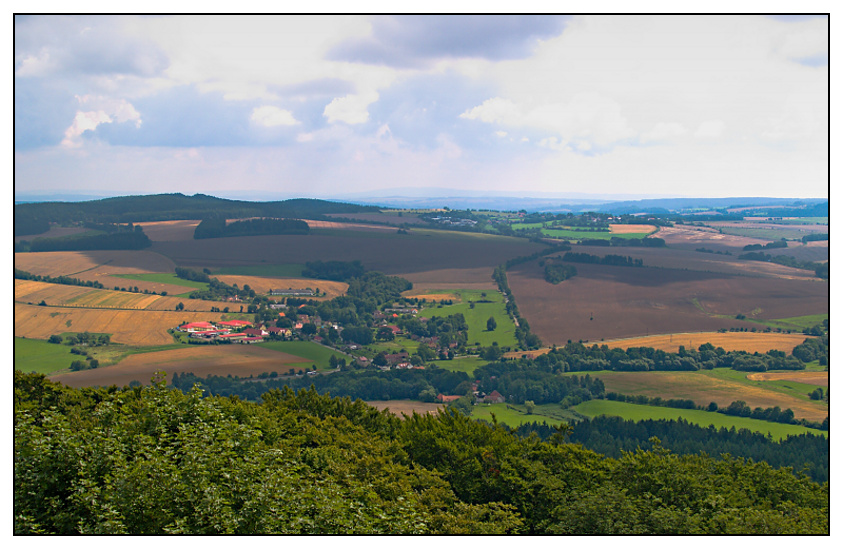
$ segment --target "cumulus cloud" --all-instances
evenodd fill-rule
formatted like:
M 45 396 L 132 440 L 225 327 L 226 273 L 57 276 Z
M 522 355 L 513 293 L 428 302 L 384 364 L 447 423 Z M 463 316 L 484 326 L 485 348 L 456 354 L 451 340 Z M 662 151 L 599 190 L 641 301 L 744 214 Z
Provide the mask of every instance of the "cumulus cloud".
M 352 125 L 366 123 L 369 119 L 368 105 L 378 100 L 379 96 L 377 92 L 368 92 L 363 94 L 348 95 L 341 98 L 336 98 L 329 103 L 325 108 L 323 114 L 330 123 L 341 122 Z
M 98 96 L 86 95 L 77 98 L 81 109 L 90 109 L 77 111 L 72 124 L 66 130 L 61 145 L 67 147 L 80 147 L 79 137 L 86 131 L 94 131 L 100 124 L 120 123 L 134 121 L 136 128 L 140 128 L 142 123 L 140 113 L 129 103 L 122 99 L 116 99 Z
M 291 126 L 300 124 L 295 118 L 291 112 L 274 106 L 265 105 L 253 109 L 250 120 L 258 125 L 267 127 L 284 126 Z
M 531 105 L 520 105 L 508 99 L 498 97 L 490 99 L 460 115 L 462 118 L 513 127 L 526 127 L 555 133 L 563 140 L 579 140 L 582 150 L 591 149 L 591 143 L 603 147 L 630 137 L 634 134 L 621 110 L 620 106 L 610 98 L 597 94 L 576 94 L 568 103 L 546 103 Z

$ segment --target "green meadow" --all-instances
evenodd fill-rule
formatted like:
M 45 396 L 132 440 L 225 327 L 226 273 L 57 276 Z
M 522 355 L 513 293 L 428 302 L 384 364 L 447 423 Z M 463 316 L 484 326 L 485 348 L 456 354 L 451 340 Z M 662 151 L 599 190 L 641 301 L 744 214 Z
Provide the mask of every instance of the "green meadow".
M 736 429 L 746 429 L 764 434 L 770 434 L 775 440 L 780 440 L 790 435 L 796 435 L 805 433 L 822 434 L 827 437 L 826 432 L 797 425 L 782 424 L 749 418 L 736 417 L 714 412 L 681 409 L 642 405 L 623 402 L 604 400 L 591 400 L 572 407 L 575 411 L 589 417 L 596 417 L 602 415 L 621 417 L 626 420 L 640 421 L 649 419 L 656 420 L 660 419 L 673 420 L 682 418 L 691 423 L 706 427 L 712 425 L 717 428 Z
M 499 292 L 492 290 L 483 292 L 479 290 L 442 290 L 436 292 L 455 294 L 459 295 L 461 301 L 452 305 L 445 305 L 426 308 L 420 311 L 419 316 L 426 318 L 430 318 L 434 316 L 441 317 L 460 313 L 464 315 L 468 326 L 468 345 L 491 346 L 493 342 L 497 342 L 500 347 L 514 347 L 518 344 L 515 335 L 515 325 L 506 312 L 503 296 Z M 487 322 L 490 317 L 494 317 L 497 324 L 495 331 L 487 331 Z M 474 301 L 474 308 L 470 306 Z
M 49 374 L 61 370 L 69 368 L 72 361 L 85 358 L 70 353 L 71 347 L 60 344 L 53 344 L 42 340 L 14 337 L 14 369 L 28 373 L 33 372 L 43 374 Z

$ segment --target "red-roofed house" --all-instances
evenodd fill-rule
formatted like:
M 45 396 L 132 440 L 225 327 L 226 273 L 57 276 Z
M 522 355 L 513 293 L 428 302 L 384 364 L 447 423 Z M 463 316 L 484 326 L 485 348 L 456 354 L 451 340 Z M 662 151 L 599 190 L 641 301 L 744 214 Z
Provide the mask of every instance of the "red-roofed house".
M 243 330 L 243 333 L 251 337 L 263 337 L 264 335 L 268 335 L 268 332 L 263 331 L 262 329 L 254 328 L 248 328 Z
M 206 322 L 193 322 L 195 323 L 190 323 L 179 326 L 178 330 L 185 332 L 200 332 L 212 330 L 216 328 L 212 323 Z
M 226 327 L 234 329 L 240 329 L 248 326 L 252 326 L 254 324 L 248 321 L 238 320 L 233 320 L 229 321 L 221 321 L 217 323 L 220 326 Z

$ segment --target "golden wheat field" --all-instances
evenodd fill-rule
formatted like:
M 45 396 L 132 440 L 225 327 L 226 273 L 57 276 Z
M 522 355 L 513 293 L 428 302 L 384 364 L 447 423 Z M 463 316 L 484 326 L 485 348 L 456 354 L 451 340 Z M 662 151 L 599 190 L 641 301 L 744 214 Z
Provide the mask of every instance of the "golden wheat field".
M 657 230 L 656 226 L 648 224 L 610 224 L 610 233 L 619 234 L 651 233 Z
M 790 354 L 794 347 L 802 343 L 808 336 L 801 334 L 760 333 L 744 332 L 702 332 L 700 333 L 686 333 L 668 334 L 604 341 L 593 341 L 588 344 L 606 345 L 611 348 L 650 347 L 668 352 L 678 352 L 679 346 L 683 346 L 687 349 L 697 349 L 705 343 L 710 343 L 716 347 L 721 347 L 727 351 L 745 351 L 751 353 L 758 352 L 765 353 L 770 350 L 780 350 Z M 547 353 L 551 348 L 544 348 L 535 350 L 505 353 L 506 358 L 517 358 L 525 355 L 531 358 Z
M 161 254 L 144 250 L 96 250 L 92 251 L 15 253 L 14 267 L 34 274 L 52 276 L 68 275 L 88 279 L 90 275 L 130 274 L 160 272 L 173 272 L 175 265 L 171 260 Z
M 222 309 L 228 306 L 232 311 L 239 310 L 239 304 L 232 303 L 179 298 L 179 297 L 127 292 L 47 283 L 38 281 L 28 281 L 15 279 L 15 301 L 30 304 L 37 304 L 43 301 L 49 306 L 146 310 L 173 311 L 180 302 L 186 311 L 210 311 L 212 307 Z
M 74 308 L 42 306 L 14 303 L 14 336 L 38 339 L 48 339 L 51 335 L 69 332 L 80 332 L 109 333 L 113 342 L 131 345 L 159 345 L 172 343 L 174 338 L 166 331 L 184 322 L 213 321 L 222 320 L 223 314 L 200 311 L 164 311 Z
M 716 347 L 721 347 L 727 351 L 740 351 L 765 353 L 770 350 L 780 350 L 790 354 L 795 346 L 799 345 L 808 337 L 803 334 L 760 333 L 746 332 L 703 332 L 701 333 L 688 333 L 666 334 L 643 337 L 613 340 L 598 343 L 607 345 L 612 348 L 649 347 L 663 350 L 667 352 L 677 352 L 681 344 L 687 349 L 697 349 L 705 343 L 710 343 Z
M 791 371 L 789 372 L 766 372 L 754 373 L 747 375 L 747 379 L 755 381 L 765 381 L 786 380 L 813 385 L 824 386 L 829 386 L 829 371 L 822 372 L 812 371 Z
M 330 299 L 345 294 L 348 288 L 348 284 L 343 282 L 300 278 L 279 278 L 238 275 L 212 275 L 222 282 L 229 285 L 237 284 L 241 288 L 248 284 L 257 294 L 267 294 L 272 289 L 303 289 L 307 288 L 318 289 L 327 295 L 320 299 Z

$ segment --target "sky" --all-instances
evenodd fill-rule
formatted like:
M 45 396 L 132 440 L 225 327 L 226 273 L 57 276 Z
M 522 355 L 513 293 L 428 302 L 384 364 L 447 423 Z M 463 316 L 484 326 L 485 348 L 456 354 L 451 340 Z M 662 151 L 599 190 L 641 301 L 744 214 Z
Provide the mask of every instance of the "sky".
M 175 192 L 255 199 L 437 193 L 443 189 L 528 196 L 723 196 L 828 197 L 829 180 L 829 21 L 827 17 L 738 15 L 505 15 L 489 15 L 81 16 L 30 15 L 14 18 L 14 196 L 76 193 L 97 196 Z

